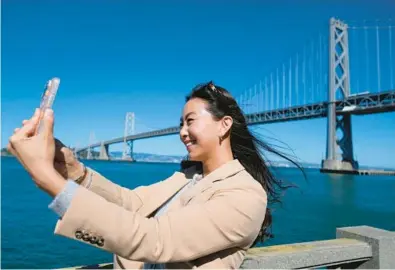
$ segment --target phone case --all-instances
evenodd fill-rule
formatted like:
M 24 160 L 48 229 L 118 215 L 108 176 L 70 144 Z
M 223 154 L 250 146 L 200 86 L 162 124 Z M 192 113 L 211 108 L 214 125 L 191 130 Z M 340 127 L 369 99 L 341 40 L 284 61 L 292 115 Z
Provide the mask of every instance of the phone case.
M 40 133 L 43 125 L 41 120 L 44 114 L 46 109 L 51 108 L 52 108 L 53 103 L 57 93 L 58 88 L 60 83 L 60 79 L 56 77 L 48 81 L 45 87 L 45 89 L 42 96 L 40 106 L 40 118 L 37 133 Z

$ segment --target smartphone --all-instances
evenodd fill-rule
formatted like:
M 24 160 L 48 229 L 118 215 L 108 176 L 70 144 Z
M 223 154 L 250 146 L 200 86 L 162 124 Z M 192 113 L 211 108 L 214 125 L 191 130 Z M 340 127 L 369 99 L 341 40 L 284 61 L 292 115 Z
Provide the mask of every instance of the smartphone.
M 40 106 L 40 115 L 38 127 L 36 133 L 36 135 L 40 133 L 43 126 L 42 119 L 44 115 L 46 109 L 52 108 L 53 103 L 55 99 L 59 86 L 60 82 L 60 78 L 55 77 L 51 79 L 46 83 L 44 91 L 42 95 Z

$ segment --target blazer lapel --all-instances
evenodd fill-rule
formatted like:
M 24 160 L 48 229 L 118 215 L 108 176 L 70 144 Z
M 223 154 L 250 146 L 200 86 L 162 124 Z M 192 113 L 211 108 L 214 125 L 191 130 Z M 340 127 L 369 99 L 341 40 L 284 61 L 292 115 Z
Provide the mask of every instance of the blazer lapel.
M 172 177 L 166 181 L 168 181 L 166 186 L 159 192 L 161 193 L 154 194 L 151 200 L 140 208 L 139 213 L 144 216 L 149 216 L 169 199 L 174 195 L 183 187 L 188 183 L 188 181 L 184 174 L 179 172 L 175 172 Z
M 203 193 L 203 192 L 211 187 L 214 182 L 222 180 L 227 178 L 245 169 L 236 158 L 233 160 L 228 162 L 224 164 L 200 180 L 193 186 L 187 190 L 181 196 L 181 205 L 185 205 L 193 198 L 199 194 Z
M 239 161 L 235 159 L 224 164 L 200 180 L 193 186 L 187 188 L 179 198 L 172 202 L 167 211 L 172 211 L 185 205 L 193 198 L 211 187 L 213 183 L 227 178 L 245 169 Z M 155 194 L 155 197 L 148 203 L 142 206 L 142 208 L 138 212 L 145 216 L 149 216 L 188 183 L 196 172 L 196 168 L 193 167 L 183 173 L 177 172 L 168 180 L 168 184 L 159 194 Z

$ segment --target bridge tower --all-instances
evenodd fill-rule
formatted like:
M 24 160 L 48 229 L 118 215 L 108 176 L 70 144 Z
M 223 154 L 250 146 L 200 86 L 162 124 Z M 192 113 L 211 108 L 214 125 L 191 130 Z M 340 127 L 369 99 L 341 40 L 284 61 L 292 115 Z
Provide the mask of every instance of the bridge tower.
M 103 141 L 101 142 L 99 158 L 101 160 L 110 160 L 109 149 L 109 145 L 105 145 Z
M 125 120 L 124 139 L 124 144 L 122 158 L 124 160 L 133 160 L 133 141 L 127 141 L 126 138 L 131 135 L 134 135 L 135 131 L 135 116 L 133 112 L 127 112 L 126 115 Z
M 93 131 L 91 131 L 89 139 L 89 146 L 87 152 L 87 159 L 93 159 L 93 152 L 92 154 L 93 149 L 92 149 L 91 145 L 94 144 L 96 139 L 95 140 L 95 135 Z
M 322 161 L 322 171 L 339 170 L 351 170 L 358 169 L 358 162 L 354 159 L 352 137 L 351 118 L 351 114 L 345 114 L 342 116 L 336 116 L 336 98 L 347 99 L 350 94 L 350 82 L 348 32 L 348 25 L 336 19 L 331 18 L 329 32 L 330 36 L 329 41 L 329 79 L 328 102 L 327 129 L 327 140 L 326 159 Z M 338 138 L 337 131 L 343 136 Z

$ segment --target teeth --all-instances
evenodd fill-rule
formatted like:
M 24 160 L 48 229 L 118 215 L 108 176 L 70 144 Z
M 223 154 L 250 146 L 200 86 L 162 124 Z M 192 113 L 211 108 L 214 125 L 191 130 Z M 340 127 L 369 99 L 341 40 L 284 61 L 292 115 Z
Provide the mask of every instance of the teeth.
M 185 145 L 188 146 L 189 146 L 193 144 L 193 142 L 190 142 Z

